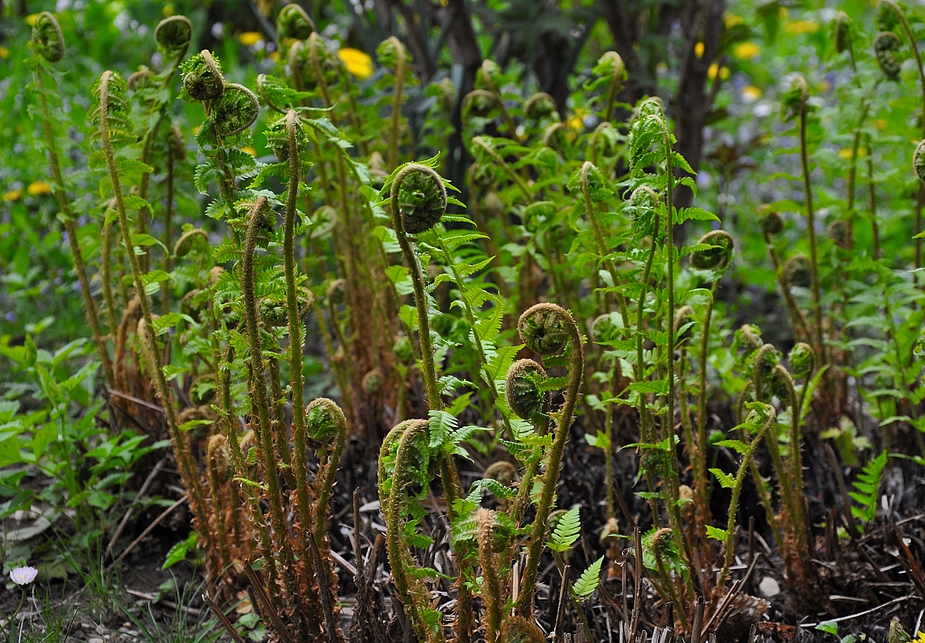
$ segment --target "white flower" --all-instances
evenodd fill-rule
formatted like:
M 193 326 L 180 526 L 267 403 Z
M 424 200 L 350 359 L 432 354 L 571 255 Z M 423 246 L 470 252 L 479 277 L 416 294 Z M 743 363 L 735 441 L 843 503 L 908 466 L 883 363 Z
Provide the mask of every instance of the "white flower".
M 25 567 L 17 567 L 10 571 L 10 577 L 12 581 L 18 585 L 26 585 L 32 583 L 36 578 L 38 571 L 35 567 L 27 566 Z

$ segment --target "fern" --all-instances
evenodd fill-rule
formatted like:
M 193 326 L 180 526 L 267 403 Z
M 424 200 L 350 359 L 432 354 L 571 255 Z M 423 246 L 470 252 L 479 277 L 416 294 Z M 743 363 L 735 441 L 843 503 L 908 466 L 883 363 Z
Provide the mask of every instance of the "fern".
M 858 504 L 851 507 L 851 511 L 854 517 L 867 523 L 871 522 L 876 515 L 880 487 L 888 458 L 887 453 L 883 452 L 864 466 L 853 486 L 855 491 L 849 492 L 849 496 Z
M 573 585 L 572 590 L 575 596 L 579 599 L 583 599 L 587 598 L 594 592 L 598 585 L 603 562 L 605 556 L 601 556 L 587 568 Z
M 580 506 L 578 504 L 560 516 L 550 536 L 547 546 L 552 550 L 556 552 L 564 552 L 569 550 L 579 538 L 581 526 L 580 517 Z

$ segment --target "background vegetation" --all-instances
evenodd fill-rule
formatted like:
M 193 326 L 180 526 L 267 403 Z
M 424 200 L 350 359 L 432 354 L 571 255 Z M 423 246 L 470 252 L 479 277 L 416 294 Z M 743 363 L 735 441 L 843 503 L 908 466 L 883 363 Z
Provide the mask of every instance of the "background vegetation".
M 125 636 L 148 639 L 427 641 L 648 640 L 908 640 L 920 630 L 925 587 L 922 517 L 925 426 L 922 416 L 922 209 L 925 202 L 925 75 L 919 51 L 925 13 L 902 3 L 675 2 L 391 1 L 150 3 L 80 1 L 3 3 L 0 15 L 0 360 L 0 488 L 4 571 L 11 574 L 0 608 L 7 640 L 56 640 L 130 619 Z M 140 592 L 121 580 L 140 547 L 151 547 L 178 576 L 141 575 L 158 590 Z

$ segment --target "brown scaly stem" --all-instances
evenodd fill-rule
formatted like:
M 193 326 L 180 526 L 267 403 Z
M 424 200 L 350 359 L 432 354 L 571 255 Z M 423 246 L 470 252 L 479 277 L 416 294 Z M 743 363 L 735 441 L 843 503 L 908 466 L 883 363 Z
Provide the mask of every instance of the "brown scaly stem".
M 189 436 L 181 433 L 175 405 L 163 369 L 160 353 L 157 349 L 150 301 L 146 293 L 137 256 L 134 251 L 121 183 L 110 138 L 109 118 L 110 82 L 114 72 L 107 71 L 101 76 L 99 88 L 99 111 L 100 135 L 115 199 L 125 249 L 128 256 L 136 292 L 142 310 L 143 328 L 139 326 L 143 347 L 147 345 L 146 355 L 157 393 L 165 412 L 171 437 L 184 483 L 190 493 L 191 507 L 201 527 L 201 533 L 207 536 L 207 518 L 204 512 L 205 504 L 197 467 L 192 457 L 188 440 Z
M 299 141 L 299 115 L 291 109 L 285 116 L 285 125 L 288 147 L 289 162 L 283 250 L 290 346 L 290 384 L 292 392 L 292 431 L 295 443 L 294 470 L 298 513 L 300 526 L 298 530 L 303 564 L 307 567 L 306 579 L 311 578 L 313 565 L 309 541 L 311 524 L 309 490 L 307 475 L 306 420 L 304 399 L 302 322 L 297 294 L 294 230 L 298 199 L 298 189 L 302 173 L 301 151 Z M 311 594 L 311 587 L 303 587 L 300 591 Z M 325 572 L 321 569 L 316 569 L 317 575 Z
M 908 38 L 916 59 L 916 66 L 921 86 L 923 103 L 925 101 L 925 68 L 923 68 L 923 61 L 917 45 L 918 40 L 913 31 L 901 7 L 893 0 L 883 0 L 883 4 L 889 6 L 900 18 L 905 32 Z M 925 206 L 925 184 L 920 182 L 917 189 L 915 211 L 915 262 L 914 266 L 916 270 L 922 267 L 922 239 L 918 237 L 922 231 L 922 213 Z M 918 284 L 918 272 L 913 273 L 914 282 Z M 925 118 L 922 122 L 923 132 L 923 139 L 925 139 Z
M 101 237 L 100 273 L 103 298 L 106 309 L 106 315 L 110 330 L 110 335 L 114 334 L 119 325 L 116 313 L 116 303 L 112 288 L 112 268 L 111 255 L 113 244 L 113 229 L 114 221 L 109 220 L 109 214 L 112 210 L 112 202 L 107 207 Z
M 430 168 L 417 164 L 407 164 L 397 173 L 392 182 L 390 193 L 390 207 L 395 231 L 402 253 L 409 268 L 412 281 L 417 312 L 422 365 L 422 373 L 424 377 L 428 406 L 431 410 L 441 410 L 443 406 L 438 384 L 433 354 L 433 347 L 430 334 L 429 311 L 429 300 L 426 290 L 421 264 L 406 235 L 399 195 L 402 184 L 412 173 L 421 173 L 430 180 L 437 181 L 442 192 L 442 208 L 445 213 L 446 205 L 446 193 L 441 178 Z
M 516 607 L 517 613 L 525 618 L 531 618 L 533 614 L 539 559 L 545 545 L 549 515 L 553 501 L 565 445 L 572 422 L 584 371 L 584 356 L 580 333 L 574 320 L 568 312 L 553 304 L 537 304 L 523 313 L 518 324 L 522 338 L 532 350 L 545 355 L 558 353 L 568 344 L 570 348 L 568 385 L 563 406 L 556 419 L 557 424 L 546 470 L 543 476 L 543 488 L 538 505 L 528 546 L 527 559 L 521 584 L 521 592 Z M 553 341 L 550 330 L 561 336 L 556 342 L 557 346 L 549 345 Z M 537 337 L 535 342 L 530 335 Z
M 764 405 L 767 416 L 758 433 L 751 442 L 740 466 L 734 483 L 724 544 L 724 564 L 719 576 L 717 584 L 718 589 L 723 587 L 731 565 L 734 548 L 735 523 L 738 504 L 746 469 L 751 468 L 753 472 L 757 469 L 752 466 L 754 453 L 761 440 L 774 423 L 776 419 L 776 413 L 773 407 L 769 405 Z M 756 485 L 764 486 L 760 479 L 756 479 Z
M 823 332 L 823 319 L 821 287 L 818 263 L 817 243 L 815 228 L 815 216 L 812 193 L 806 133 L 807 103 L 805 88 L 805 80 L 803 80 L 804 93 L 800 103 L 800 141 L 801 159 L 803 174 L 804 191 L 806 202 L 807 224 L 809 239 L 810 260 L 812 273 L 812 293 L 814 313 L 815 348 L 823 364 L 827 363 L 827 351 L 824 343 Z
M 270 215 L 269 203 L 266 197 L 258 197 L 248 213 L 247 230 L 242 251 L 241 274 L 247 337 L 250 356 L 250 392 L 258 421 L 258 438 L 261 442 L 272 527 L 276 533 L 276 545 L 281 555 L 280 563 L 283 570 L 290 569 L 293 561 L 289 546 L 289 535 L 284 518 L 280 498 L 280 490 L 272 440 L 269 408 L 265 380 L 265 368 L 254 285 L 255 281 L 254 260 L 258 231 L 262 219 Z M 284 580 L 284 601 L 292 585 L 288 581 L 289 572 L 281 571 L 280 580 Z
M 103 366 L 104 376 L 108 387 L 112 388 L 115 382 L 113 366 L 104 334 L 100 325 L 98 311 L 92 293 L 82 251 L 79 244 L 77 228 L 64 188 L 56 142 L 51 125 L 51 117 L 44 90 L 44 82 L 38 66 L 34 66 L 34 79 L 41 109 L 43 127 L 54 184 L 54 193 L 64 220 L 65 229 L 79 282 L 89 324 Z
M 224 351 L 222 358 L 223 366 L 220 380 L 221 425 L 229 442 L 232 463 L 237 474 L 237 480 L 248 480 L 248 468 L 238 435 L 238 427 L 232 405 L 231 386 L 232 350 L 229 345 Z M 268 526 L 255 486 L 243 483 L 241 487 L 249 502 L 254 519 L 249 523 L 256 528 L 258 541 L 266 564 L 269 577 L 275 579 L 278 573 Z M 275 583 L 269 583 L 270 594 L 274 599 L 278 598 L 279 586 Z M 241 525 L 235 524 L 236 539 L 241 539 L 244 535 L 241 530 Z

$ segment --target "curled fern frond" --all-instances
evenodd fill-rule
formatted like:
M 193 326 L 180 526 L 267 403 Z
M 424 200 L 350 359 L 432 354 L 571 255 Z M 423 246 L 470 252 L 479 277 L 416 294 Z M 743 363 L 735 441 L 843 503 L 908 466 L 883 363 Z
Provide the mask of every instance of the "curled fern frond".
M 57 63 L 63 58 L 65 49 L 65 41 L 59 24 L 54 15 L 46 11 L 38 15 L 33 26 L 32 39 L 30 44 L 35 52 L 51 63 Z
M 917 175 L 921 181 L 925 182 L 925 139 L 916 146 L 913 158 L 913 166 Z
M 182 63 L 181 70 L 184 91 L 193 99 L 199 101 L 214 100 L 221 96 L 225 89 L 225 85 L 220 64 L 208 50 L 203 50 Z
M 215 133 L 219 136 L 225 137 L 237 134 L 250 127 L 256 121 L 259 114 L 259 106 L 257 98 L 251 90 L 239 84 L 232 83 L 225 85 L 224 90 L 213 106 L 213 114 Z
M 544 145 L 554 150 L 561 150 L 565 149 L 568 143 L 567 135 L 568 131 L 567 127 L 561 122 L 554 122 L 547 127 L 544 131 L 543 138 Z
M 898 80 L 901 68 L 900 63 L 895 56 L 895 51 L 900 47 L 900 41 L 898 37 L 895 33 L 888 31 L 883 31 L 876 35 L 874 41 L 874 50 L 877 61 L 881 69 L 888 79 L 893 80 Z
M 185 16 L 175 15 L 160 21 L 155 29 L 154 36 L 160 51 L 171 58 L 179 60 L 187 53 L 192 37 L 192 24 Z
M 464 97 L 461 108 L 462 120 L 464 124 L 468 123 L 472 118 L 488 118 L 491 114 L 499 105 L 496 95 L 489 91 L 482 89 L 477 89 L 470 92 Z
M 812 285 L 812 271 L 809 259 L 804 255 L 800 253 L 793 256 L 786 261 L 783 266 L 783 274 L 789 285 L 808 288 Z
M 815 351 L 807 343 L 798 342 L 791 350 L 788 356 L 790 370 L 794 377 L 799 378 L 805 377 L 815 371 Z
M 326 292 L 326 299 L 331 303 L 338 305 L 344 303 L 346 299 L 346 289 L 347 287 L 345 279 L 340 278 L 330 282 Z
M 511 365 L 506 378 L 506 395 L 508 403 L 512 411 L 522 418 L 531 420 L 549 412 L 551 401 L 551 397 L 549 391 L 543 389 L 542 385 L 547 376 L 545 369 L 535 361 L 528 359 L 521 359 Z
M 797 116 L 805 109 L 808 98 L 808 86 L 805 78 L 801 75 L 797 75 L 793 80 L 791 87 L 782 97 L 782 104 L 784 108 L 781 114 L 782 121 L 786 122 Z
M 853 247 L 854 242 L 851 227 L 848 222 L 841 220 L 835 220 L 827 228 L 827 233 L 829 237 L 835 244 L 835 245 L 843 250 L 850 251 Z
M 690 305 L 685 305 L 678 309 L 675 314 L 673 321 L 673 330 L 675 334 L 675 347 L 680 347 L 689 343 L 693 337 L 692 325 L 690 325 L 693 309 Z
M 533 306 L 524 312 L 519 319 L 518 328 L 521 338 L 529 349 L 540 355 L 554 355 L 563 351 L 571 336 L 570 327 L 575 323 L 571 316 L 566 310 L 555 304 L 549 303 L 542 303 Z
M 538 92 L 529 98 L 525 104 L 524 108 L 524 112 L 527 118 L 535 120 L 541 120 L 549 118 L 560 120 L 554 99 L 547 92 Z
M 205 230 L 197 228 L 192 228 L 183 233 L 174 245 L 173 252 L 173 256 L 179 258 L 186 256 L 197 245 L 201 245 L 208 246 L 209 240 L 208 234 Z
M 691 255 L 691 265 L 698 270 L 712 270 L 721 271 L 726 269 L 731 261 L 734 249 L 734 241 L 731 235 L 722 230 L 714 230 L 702 236 L 696 245 L 708 245 L 713 247 L 703 250 L 695 250 Z
M 500 640 L 506 643 L 543 643 L 547 640 L 541 630 L 534 624 L 522 617 L 518 616 L 510 616 L 502 623 Z
M 836 52 L 841 53 L 847 51 L 851 52 L 852 48 L 853 28 L 853 23 L 850 17 L 843 11 L 839 11 L 834 22 L 834 39 L 836 46 Z
M 517 477 L 517 469 L 515 465 L 507 461 L 498 461 L 488 466 L 485 470 L 483 477 L 489 479 L 494 480 L 506 486 L 511 486 L 515 481 Z
M 140 69 L 132 73 L 128 78 L 126 82 L 129 89 L 134 92 L 138 91 L 147 87 L 150 81 L 155 78 L 155 74 L 150 69 L 143 65 Z
M 618 52 L 614 51 L 606 51 L 598 60 L 593 70 L 593 73 L 611 78 L 611 82 L 617 84 L 617 92 L 619 88 L 623 81 L 625 72 L 625 64 Z
M 390 201 L 393 212 L 397 212 L 404 233 L 414 235 L 424 232 L 434 227 L 446 213 L 447 203 L 447 193 L 443 180 L 435 170 L 422 164 L 410 163 L 401 168 L 393 179 L 390 192 Z
M 208 442 L 207 453 L 210 474 L 214 475 L 217 481 L 223 483 L 228 480 L 231 469 L 231 454 L 229 441 L 225 435 L 221 433 L 212 435 Z
M 330 442 L 342 436 L 346 436 L 346 419 L 342 410 L 334 401 L 327 398 L 317 398 L 308 404 L 305 410 L 308 435 L 309 439 L 317 445 Z
M 765 206 L 761 206 L 765 209 L 759 211 L 759 224 L 764 232 L 770 235 L 775 235 L 780 233 L 784 227 L 784 220 L 780 213 L 774 210 L 771 210 Z
M 288 51 L 292 41 L 305 41 L 316 29 L 315 24 L 302 7 L 295 3 L 290 3 L 283 7 L 277 18 L 277 42 L 284 55 Z

